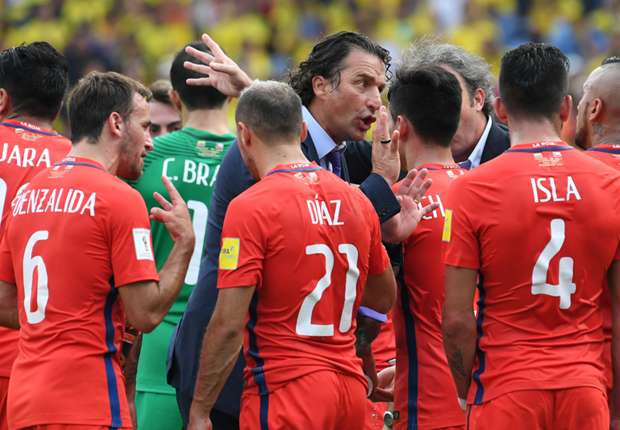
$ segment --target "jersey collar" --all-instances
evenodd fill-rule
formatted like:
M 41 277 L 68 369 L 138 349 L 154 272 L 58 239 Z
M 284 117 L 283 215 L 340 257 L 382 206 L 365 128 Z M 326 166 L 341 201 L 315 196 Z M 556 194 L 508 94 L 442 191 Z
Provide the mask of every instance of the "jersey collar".
M 60 134 L 52 130 L 46 129 L 42 129 L 32 124 L 16 120 L 10 119 L 6 119 L 0 123 L 0 124 L 7 127 L 17 129 L 21 129 L 29 132 L 43 135 L 48 136 L 60 136 Z
M 417 170 L 426 169 L 430 171 L 435 170 L 441 170 L 460 169 L 460 168 L 457 164 L 453 163 L 448 164 L 440 163 L 426 163 L 416 167 Z
M 299 163 L 278 164 L 265 176 L 268 176 L 277 173 L 286 173 L 309 172 L 321 170 L 320 166 L 313 162 L 303 162 Z
M 605 153 L 620 154 L 620 144 L 602 144 L 595 146 L 588 149 L 588 151 L 603 152 Z
M 527 143 L 515 145 L 510 148 L 505 152 L 512 152 L 533 153 L 555 151 L 561 151 L 575 149 L 562 141 L 541 141 L 537 142 Z
M 62 160 L 55 165 L 58 166 L 77 166 L 94 168 L 105 171 L 106 170 L 102 164 L 94 160 L 88 158 L 82 157 L 67 157 Z

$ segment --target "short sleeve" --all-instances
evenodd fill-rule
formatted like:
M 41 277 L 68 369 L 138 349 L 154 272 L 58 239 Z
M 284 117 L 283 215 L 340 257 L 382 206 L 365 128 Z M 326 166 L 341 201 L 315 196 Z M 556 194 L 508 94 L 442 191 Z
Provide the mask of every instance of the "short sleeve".
M 468 188 L 464 186 L 466 177 L 462 177 L 452 182 L 447 194 L 443 233 L 442 234 L 442 239 L 444 243 L 444 263 L 447 265 L 471 269 L 480 269 L 480 246 L 474 222 L 475 206 L 470 192 Z
M 5 234 L 2 235 L 2 239 L 0 242 L 0 280 L 15 285 L 16 283 L 15 275 L 9 246 L 8 235 L 6 232 L 9 229 L 5 229 Z
M 152 280 L 157 282 L 159 278 L 156 268 L 152 244 L 149 219 L 145 203 L 138 192 L 125 185 L 128 190 L 117 194 L 111 204 L 108 225 L 110 241 L 112 270 L 116 287 L 138 282 Z
M 371 239 L 369 257 L 369 270 L 368 274 L 369 276 L 382 274 L 387 268 L 390 263 L 390 260 L 386 250 L 382 243 L 382 239 L 381 230 L 377 214 L 373 211 L 369 210 L 368 214 L 371 224 Z
M 226 213 L 222 232 L 221 247 L 219 257 L 218 288 L 259 287 L 262 281 L 263 262 L 266 250 L 266 236 L 264 232 L 265 224 L 260 222 L 262 212 L 242 194 L 231 202 Z

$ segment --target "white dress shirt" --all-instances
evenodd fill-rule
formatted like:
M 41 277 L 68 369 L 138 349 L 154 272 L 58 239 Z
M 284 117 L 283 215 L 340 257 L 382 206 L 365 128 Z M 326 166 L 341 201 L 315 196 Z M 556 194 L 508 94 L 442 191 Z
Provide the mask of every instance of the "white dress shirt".
M 303 120 L 308 124 L 308 131 L 316 149 L 319 160 L 319 164 L 324 168 L 332 171 L 332 165 L 325 158 L 327 154 L 328 154 L 336 148 L 343 149 L 347 145 L 344 141 L 338 146 L 334 141 L 321 126 L 312 115 L 310 111 L 304 106 L 302 106 L 302 112 Z
M 477 167 L 481 164 L 481 160 L 492 123 L 492 119 L 489 115 L 486 126 L 479 140 L 468 158 L 469 162 L 471 163 L 469 168 L 473 169 Z

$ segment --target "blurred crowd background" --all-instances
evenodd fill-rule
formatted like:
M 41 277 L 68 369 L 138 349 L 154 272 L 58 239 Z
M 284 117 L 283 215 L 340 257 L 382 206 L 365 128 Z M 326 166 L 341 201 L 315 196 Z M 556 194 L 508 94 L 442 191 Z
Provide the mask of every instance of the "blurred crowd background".
M 252 77 L 281 79 L 291 67 L 308 54 L 311 46 L 324 34 L 346 29 L 364 32 L 387 47 L 397 61 L 401 50 L 415 38 L 432 34 L 482 56 L 490 63 L 495 74 L 503 51 L 528 40 L 549 42 L 561 48 L 571 59 L 574 92 L 578 93 L 582 77 L 609 55 L 620 55 L 620 0 L 257 0 L 0 0 L 0 48 L 37 40 L 46 40 L 65 53 L 69 61 L 72 82 L 90 70 L 115 70 L 149 83 L 160 77 L 166 77 L 173 53 L 206 30 Z

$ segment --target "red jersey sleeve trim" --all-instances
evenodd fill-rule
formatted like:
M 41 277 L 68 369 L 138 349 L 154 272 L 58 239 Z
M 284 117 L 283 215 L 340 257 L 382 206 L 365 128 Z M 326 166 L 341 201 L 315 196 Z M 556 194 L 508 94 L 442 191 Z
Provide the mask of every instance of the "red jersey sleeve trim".
M 126 277 L 118 280 L 115 279 L 117 289 L 118 288 L 128 286 L 140 282 L 152 281 L 159 282 L 159 275 L 139 275 L 135 276 Z

